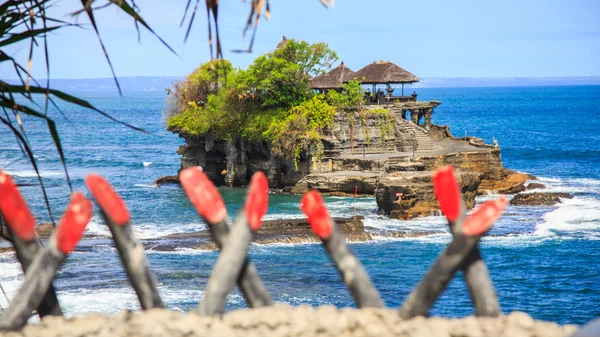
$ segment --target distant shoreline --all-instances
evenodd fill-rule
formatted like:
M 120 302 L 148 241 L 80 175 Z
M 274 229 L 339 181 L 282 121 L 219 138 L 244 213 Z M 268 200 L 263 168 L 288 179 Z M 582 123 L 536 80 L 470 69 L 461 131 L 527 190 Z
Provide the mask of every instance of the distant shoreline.
M 462 88 L 485 87 L 534 87 L 557 86 L 587 86 L 600 85 L 600 76 L 583 76 L 581 77 L 522 77 L 488 78 L 459 77 L 449 78 L 421 78 L 421 81 L 408 88 L 420 89 L 423 88 Z M 113 92 L 117 90 L 113 77 L 106 78 L 70 79 L 50 79 L 51 88 L 65 91 L 88 92 Z M 166 88 L 171 87 L 173 83 L 184 77 L 167 76 L 163 77 L 159 76 L 133 76 L 131 77 L 119 77 L 119 82 L 122 90 L 126 92 L 154 92 L 165 91 Z M 38 82 L 43 86 L 47 80 L 38 78 Z M 19 83 L 18 80 L 12 79 L 7 82 L 14 84 Z

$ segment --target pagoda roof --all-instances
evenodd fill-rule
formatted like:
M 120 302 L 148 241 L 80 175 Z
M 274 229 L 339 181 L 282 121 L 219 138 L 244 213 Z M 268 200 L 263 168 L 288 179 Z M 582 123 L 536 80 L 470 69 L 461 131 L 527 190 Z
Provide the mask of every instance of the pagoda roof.
M 406 83 L 410 83 L 419 82 L 418 77 L 393 63 L 389 61 L 385 62 L 382 61 L 378 62 L 374 62 L 364 67 L 355 73 L 356 78 L 364 84 L 383 84 Z
M 310 81 L 310 88 L 315 89 L 335 89 L 340 88 L 342 84 L 356 77 L 355 72 L 350 69 L 344 65 L 343 61 L 339 66 L 324 74 L 318 76 L 314 78 Z

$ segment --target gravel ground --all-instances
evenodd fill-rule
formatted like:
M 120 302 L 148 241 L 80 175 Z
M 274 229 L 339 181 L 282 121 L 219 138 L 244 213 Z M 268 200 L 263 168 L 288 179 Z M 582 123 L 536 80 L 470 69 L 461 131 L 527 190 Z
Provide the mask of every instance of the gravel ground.
M 220 317 L 203 317 L 190 313 L 186 314 L 159 309 L 155 309 L 144 313 L 136 313 L 124 312 L 115 316 L 90 315 L 67 319 L 52 317 L 45 318 L 38 324 L 30 324 L 21 331 L 0 333 L 0 336 L 38 336 L 42 337 L 63 336 L 75 337 L 80 336 L 146 336 L 151 337 L 167 336 L 172 337 L 187 336 L 271 336 L 275 337 L 282 336 L 356 336 L 451 337 L 481 337 L 485 336 L 532 337 L 568 336 L 577 330 L 578 326 L 572 325 L 560 326 L 555 323 L 535 320 L 525 313 L 517 312 L 497 318 L 477 318 L 472 316 L 460 319 L 430 318 L 420 317 L 405 321 L 399 318 L 396 311 L 387 309 L 337 309 L 331 306 L 323 306 L 315 308 L 309 306 L 291 307 L 283 305 L 267 308 L 235 310 Z

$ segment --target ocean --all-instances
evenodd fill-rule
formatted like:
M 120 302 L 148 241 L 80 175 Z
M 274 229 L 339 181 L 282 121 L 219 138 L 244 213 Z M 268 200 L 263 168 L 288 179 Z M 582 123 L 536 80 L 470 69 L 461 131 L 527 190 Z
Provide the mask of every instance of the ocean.
M 509 207 L 480 246 L 497 291 L 503 312 L 525 311 L 535 318 L 563 323 L 582 324 L 600 315 L 600 86 L 568 87 L 445 88 L 418 89 L 419 100 L 436 99 L 442 102 L 433 115 L 434 124 L 448 124 L 455 136 L 472 135 L 483 138 L 488 144 L 498 139 L 505 167 L 535 175 L 551 191 L 572 193 L 575 197 L 556 207 Z M 102 110 L 124 121 L 146 129 L 148 133 L 134 132 L 93 112 L 65 104 L 58 104 L 63 112 L 49 111 L 57 121 L 74 190 L 85 190 L 83 180 L 90 172 L 103 174 L 124 198 L 132 214 L 135 231 L 140 239 L 156 238 L 172 233 L 197 231 L 205 227 L 180 188 L 174 186 L 154 187 L 152 181 L 160 176 L 176 174 L 180 158 L 175 152 L 184 141 L 166 130 L 161 114 L 166 96 L 162 93 L 126 92 L 123 98 L 113 94 L 87 92 L 80 95 Z M 434 230 L 446 233 L 424 237 L 395 239 L 378 237 L 372 242 L 350 244 L 363 263 L 388 306 L 397 308 L 450 240 L 443 217 L 429 217 L 407 221 L 391 220 L 376 214 L 377 207 L 373 197 L 360 197 L 356 209 L 370 229 L 393 228 L 417 231 Z M 61 270 L 55 283 L 61 303 L 68 316 L 96 312 L 111 314 L 127 309 L 138 310 L 139 306 L 109 238 L 108 230 L 96 214 L 86 230 L 99 238 L 82 241 Z M 251 245 L 250 255 L 275 301 L 292 304 L 354 306 L 353 301 L 321 245 L 316 244 Z M 183 249 L 167 252 L 149 250 L 147 254 L 159 283 L 159 291 L 169 309 L 187 311 L 193 309 L 201 298 L 218 252 Z M 45 123 L 25 115 L 23 119 L 28 139 L 33 146 L 56 220 L 70 199 L 65 177 Z M 0 127 L 0 167 L 12 174 L 19 183 L 37 183 L 35 172 L 21 153 L 10 130 Z M 459 274 L 436 304 L 430 314 L 447 317 L 462 317 L 473 313 L 465 284 Z M 0 258 L 0 283 L 11 298 L 24 278 L 12 253 L 1 253 Z M 271 195 L 268 219 L 302 216 L 297 205 L 301 196 Z M 39 221 L 50 221 L 38 185 L 21 189 Z M 351 216 L 353 212 L 352 198 L 330 197 L 325 199 L 333 216 Z M 246 192 L 241 189 L 221 189 L 231 216 L 235 216 Z M 228 310 L 245 306 L 238 290 L 229 295 Z M 0 304 L 6 308 L 7 298 L 0 294 Z M 496 196 L 483 196 L 480 201 Z

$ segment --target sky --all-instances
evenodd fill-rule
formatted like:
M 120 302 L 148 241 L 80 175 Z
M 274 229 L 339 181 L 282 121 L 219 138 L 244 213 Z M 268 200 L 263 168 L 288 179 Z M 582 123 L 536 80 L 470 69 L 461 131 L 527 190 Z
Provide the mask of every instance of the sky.
M 314 42 L 325 42 L 338 53 L 340 60 L 355 71 L 374 61 L 390 60 L 420 77 L 539 77 L 566 76 L 600 76 L 600 0 L 537 0 L 469 1 L 425 0 L 421 1 L 389 0 L 336 0 L 334 8 L 326 9 L 316 0 L 271 0 L 271 21 L 261 20 L 252 54 L 236 54 L 230 50 L 247 48 L 249 35 L 243 38 L 242 33 L 248 15 L 249 3 L 238 0 L 220 1 L 220 31 L 224 49 L 224 57 L 240 67 L 246 67 L 259 55 L 273 50 L 283 36 Z M 178 55 L 171 53 L 150 33 L 142 31 L 140 43 L 132 21 L 115 8 L 106 8 L 96 13 L 101 34 L 118 76 L 183 76 L 210 59 L 207 38 L 206 12 L 202 0 L 188 40 L 184 43 L 186 27 L 179 27 L 187 0 L 137 0 L 141 15 L 156 32 L 174 48 Z M 112 74 L 88 20 L 82 16 L 76 19 L 84 28 L 71 27 L 58 30 L 48 38 L 52 78 L 107 78 Z M 81 1 L 59 0 L 48 14 L 60 19 L 73 20 L 70 14 L 79 8 Z M 34 51 L 32 74 L 38 78 L 47 77 L 42 48 Z M 29 44 L 23 43 L 7 51 L 20 60 L 27 60 Z M 0 78 L 16 78 L 12 69 L 0 65 Z

